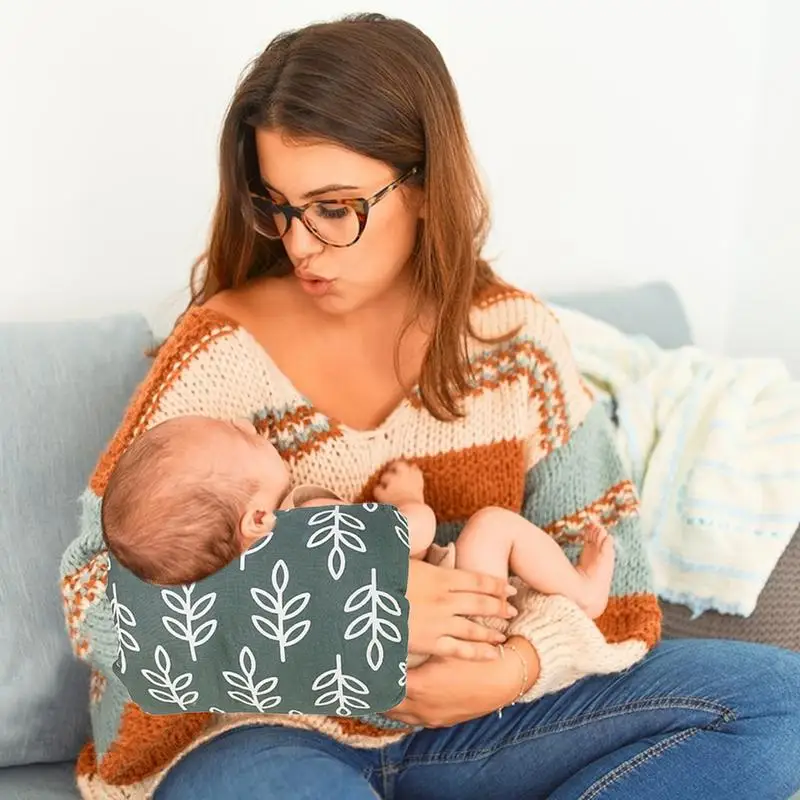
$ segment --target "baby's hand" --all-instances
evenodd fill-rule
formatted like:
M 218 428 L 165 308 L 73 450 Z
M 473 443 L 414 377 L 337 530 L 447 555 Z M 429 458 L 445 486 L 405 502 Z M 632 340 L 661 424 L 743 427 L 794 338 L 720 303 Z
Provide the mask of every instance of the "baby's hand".
M 382 474 L 374 491 L 374 497 L 379 502 L 399 506 L 405 503 L 424 503 L 424 477 L 422 471 L 416 466 L 400 460 L 391 464 Z

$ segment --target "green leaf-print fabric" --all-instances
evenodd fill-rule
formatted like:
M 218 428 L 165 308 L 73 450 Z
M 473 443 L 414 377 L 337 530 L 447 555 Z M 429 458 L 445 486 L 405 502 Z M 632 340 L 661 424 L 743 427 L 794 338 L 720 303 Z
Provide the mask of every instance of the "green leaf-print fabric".
M 344 504 L 277 511 L 274 531 L 225 568 L 193 585 L 159 586 L 142 581 L 110 557 L 108 590 L 120 644 L 114 670 L 136 704 L 151 714 L 209 711 L 320 714 L 351 716 L 386 711 L 405 698 L 408 622 L 407 586 L 409 556 L 408 523 L 393 505 L 375 504 Z

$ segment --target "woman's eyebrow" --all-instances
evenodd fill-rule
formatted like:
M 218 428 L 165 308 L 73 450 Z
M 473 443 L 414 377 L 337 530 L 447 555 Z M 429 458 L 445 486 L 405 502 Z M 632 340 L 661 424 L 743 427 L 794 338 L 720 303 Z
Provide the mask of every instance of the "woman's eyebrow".
M 302 195 L 302 199 L 310 199 L 325 194 L 342 191 L 350 191 L 360 188 L 352 185 L 333 183 L 318 188 L 310 191 Z M 266 188 L 283 197 L 287 196 L 274 187 L 262 176 L 261 180 Z

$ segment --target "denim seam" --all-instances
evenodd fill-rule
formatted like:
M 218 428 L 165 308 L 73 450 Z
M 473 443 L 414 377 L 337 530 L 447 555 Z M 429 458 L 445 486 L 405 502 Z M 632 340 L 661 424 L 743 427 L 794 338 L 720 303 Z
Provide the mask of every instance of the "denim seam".
M 391 763 L 388 761 L 386 748 L 382 748 L 379 757 L 379 766 L 376 770 L 372 770 L 373 774 L 376 772 L 379 773 L 382 794 L 380 796 L 387 800 L 391 800 L 394 796 L 395 788 L 394 783 L 399 769 L 396 764 Z
M 720 729 L 723 724 L 732 722 L 736 717 L 735 713 L 728 710 L 710 725 L 703 727 L 694 727 L 676 734 L 639 753 L 618 766 L 590 786 L 585 792 L 581 794 L 578 800 L 594 800 L 599 797 L 600 793 L 632 772 L 639 767 L 658 757 L 670 749 L 692 738 L 702 732 L 710 732 Z
M 438 763 L 451 761 L 455 762 L 480 759 L 508 747 L 543 736 L 575 729 L 595 721 L 612 718 L 624 714 L 681 708 L 698 711 L 706 711 L 723 719 L 733 716 L 733 711 L 717 702 L 701 698 L 665 696 L 642 699 L 615 706 L 586 713 L 555 723 L 539 726 L 485 748 L 450 752 L 446 754 L 422 755 L 406 755 L 399 762 L 405 766 Z

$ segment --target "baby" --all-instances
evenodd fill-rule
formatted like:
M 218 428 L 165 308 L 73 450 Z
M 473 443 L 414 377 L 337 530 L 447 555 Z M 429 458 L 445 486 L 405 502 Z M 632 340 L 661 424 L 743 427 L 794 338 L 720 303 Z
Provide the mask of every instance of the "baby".
M 232 422 L 185 415 L 165 422 L 138 436 L 117 462 L 104 494 L 101 514 L 103 533 L 108 549 L 120 563 L 143 580 L 162 585 L 189 583 L 202 579 L 227 565 L 273 529 L 276 509 L 339 504 L 345 502 L 334 493 L 322 487 L 302 485 L 290 490 L 290 474 L 276 449 L 247 421 Z M 383 472 L 374 491 L 374 500 L 395 506 L 408 521 L 411 557 L 507 578 L 510 570 L 533 589 L 544 594 L 560 594 L 575 601 L 592 619 L 602 614 L 607 604 L 614 564 L 613 540 L 598 526 L 590 526 L 584 535 L 583 549 L 577 566 L 573 566 L 557 543 L 549 535 L 518 514 L 504 508 L 486 508 L 470 516 L 455 544 L 442 549 L 433 543 L 437 519 L 424 500 L 424 476 L 417 466 L 396 461 Z

